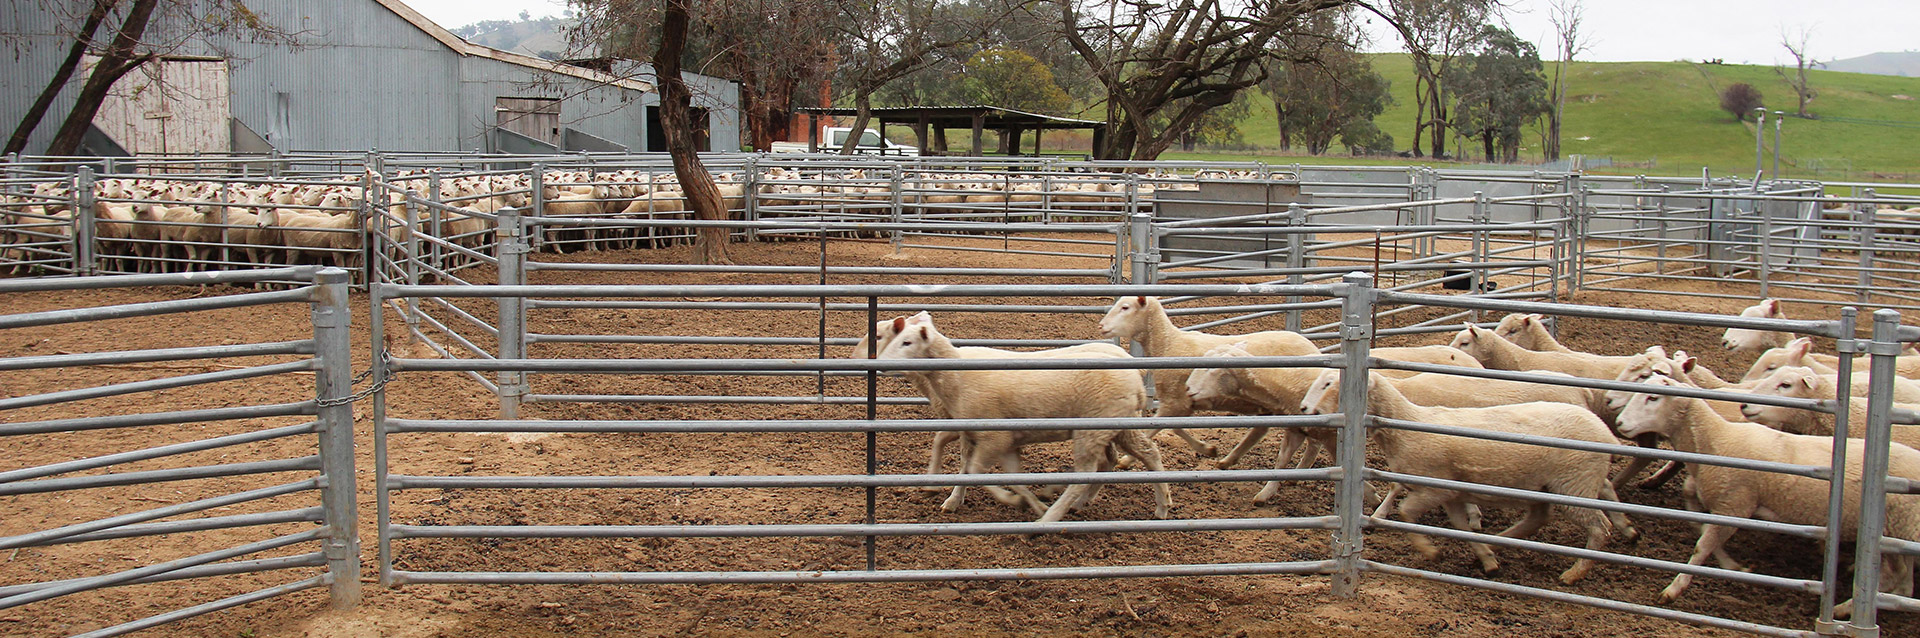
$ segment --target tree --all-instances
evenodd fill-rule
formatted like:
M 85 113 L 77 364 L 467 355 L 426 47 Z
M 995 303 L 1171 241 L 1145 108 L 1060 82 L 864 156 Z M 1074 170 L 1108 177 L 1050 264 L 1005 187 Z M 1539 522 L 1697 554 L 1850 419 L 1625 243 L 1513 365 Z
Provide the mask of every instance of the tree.
M 1477 45 L 1483 26 L 1491 22 L 1499 7 L 1498 0 L 1386 0 L 1382 3 L 1364 3 L 1360 5 L 1380 16 L 1400 35 L 1412 61 L 1415 78 L 1416 117 L 1413 149 L 1415 156 L 1421 156 L 1420 137 L 1423 132 L 1429 134 L 1429 148 L 1434 158 L 1446 158 L 1447 127 L 1452 120 L 1448 112 L 1451 103 L 1444 80 L 1454 59 Z
M 80 29 L 75 32 L 74 42 L 70 47 L 67 55 L 17 126 L 2 152 L 9 154 L 23 152 L 30 136 L 50 109 L 54 99 L 71 78 L 86 52 L 94 43 L 94 36 L 114 4 L 113 0 L 95 0 Z
M 1302 16 L 1347 4 L 1347 0 L 1269 0 L 1247 3 L 1223 3 L 1216 0 L 1172 0 L 1163 3 L 1129 0 L 1107 4 L 1104 16 L 1079 0 L 1052 0 L 1059 17 L 1059 34 L 1088 65 L 1104 91 L 1109 134 L 1093 152 L 1098 159 L 1154 159 L 1213 109 L 1230 104 L 1239 93 L 1265 79 L 1267 46 Z
M 872 97 L 883 87 L 937 61 L 939 54 L 982 39 L 985 33 L 1015 9 L 1016 4 L 997 2 L 965 5 L 939 0 L 830 0 L 837 15 L 832 22 L 843 48 L 840 85 L 852 96 L 856 113 L 852 130 L 838 152 L 851 155 L 861 136 L 857 132 L 865 129 L 871 120 Z
M 1807 106 L 1817 95 L 1808 82 L 1807 72 L 1811 64 L 1808 55 L 1808 50 L 1811 28 L 1801 28 L 1797 34 L 1790 35 L 1783 27 L 1780 44 L 1785 47 L 1796 62 L 1796 73 L 1790 77 L 1782 68 L 1776 67 L 1775 71 L 1789 86 L 1796 94 L 1798 102 L 1797 115 L 1803 118 L 1810 117 L 1807 111 Z
M 1722 90 L 1720 96 L 1720 108 L 1734 116 L 1737 122 L 1744 121 L 1750 112 L 1763 105 L 1763 98 L 1761 92 L 1750 84 L 1742 83 L 1735 83 Z
M 1362 33 L 1347 13 L 1328 11 L 1301 20 L 1301 28 L 1281 38 L 1273 52 L 1270 75 L 1261 85 L 1274 104 L 1282 148 L 1290 148 L 1296 143 L 1304 145 L 1310 154 L 1325 154 L 1337 136 L 1352 149 L 1356 144 L 1376 152 L 1383 141 L 1391 151 L 1391 136 L 1384 135 L 1371 120 L 1392 103 L 1389 83 L 1372 69 L 1369 58 L 1357 50 Z
M 962 92 L 967 102 L 1053 115 L 1065 114 L 1071 107 L 1071 98 L 1055 83 L 1050 69 L 1029 54 L 1016 50 L 995 48 L 982 50 L 969 58 L 964 67 L 964 78 L 961 82 Z
M 698 220 L 726 220 L 728 214 L 712 176 L 703 166 L 694 143 L 696 136 L 691 119 L 691 92 L 681 76 L 681 56 L 684 50 L 691 0 L 665 0 L 658 48 L 653 58 L 655 74 L 661 89 L 660 101 L 662 128 L 678 181 Z M 701 264 L 731 264 L 726 248 L 731 233 L 725 227 L 700 227 L 697 233 L 694 249 L 694 261 Z
M 1557 61 L 1550 91 L 1552 103 L 1552 108 L 1547 115 L 1548 120 L 1544 138 L 1544 156 L 1550 162 L 1561 158 L 1561 134 L 1564 106 L 1569 80 L 1567 73 L 1568 66 L 1576 55 L 1587 50 L 1590 44 L 1580 31 L 1585 9 L 1581 0 L 1552 0 L 1549 19 L 1555 29 L 1557 50 Z
M 1481 138 L 1487 161 L 1517 162 L 1522 128 L 1553 110 L 1548 95 L 1548 84 L 1542 73 L 1542 64 L 1533 44 L 1519 38 L 1507 29 L 1487 25 L 1477 39 L 1483 44 L 1476 50 L 1460 57 L 1442 80 L 1456 99 L 1454 127 L 1460 131 Z
M 714 61 L 713 74 L 740 81 L 741 107 L 751 147 L 764 151 L 770 148 L 772 140 L 788 138 L 793 113 L 805 96 L 804 87 L 824 85 L 837 63 L 835 33 L 829 21 L 836 15 L 827 0 L 732 0 L 725 2 L 704 2 L 694 17 L 702 28 L 695 32 L 712 53 L 702 58 Z

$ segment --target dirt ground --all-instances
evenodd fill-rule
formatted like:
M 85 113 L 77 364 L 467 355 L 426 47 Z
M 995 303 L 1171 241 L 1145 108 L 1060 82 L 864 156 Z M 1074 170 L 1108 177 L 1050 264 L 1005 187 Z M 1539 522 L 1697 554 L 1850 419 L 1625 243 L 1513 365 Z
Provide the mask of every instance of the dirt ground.
M 164 626 L 145 635 L 345 638 L 518 635 L 846 635 L 1513 636 L 1715 636 L 1736 634 L 1634 615 L 1369 573 L 1356 599 L 1334 599 L 1323 576 L 1228 577 L 841 585 L 586 586 L 366 586 L 365 603 L 355 611 L 327 611 L 324 591 L 312 590 Z M 823 474 L 863 472 L 864 438 L 840 434 L 598 434 L 520 435 L 411 433 L 389 439 L 391 472 L 420 475 Z M 407 490 L 393 494 L 393 520 L 418 524 L 613 524 L 852 523 L 865 516 L 859 489 L 676 490 Z M 395 567 L 405 570 L 666 571 L 859 569 L 864 556 L 857 538 L 782 539 L 405 540 L 394 543 Z M 1279 531 L 1008 537 L 882 538 L 876 548 L 882 569 L 1049 566 L 1314 560 L 1329 556 L 1327 531 Z M 311 331 L 305 306 L 277 306 L 0 332 L 0 357 L 299 339 Z M 0 636 L 61 636 L 309 576 L 310 570 L 118 587 L 0 611 Z M 543 334 L 755 335 L 814 337 L 821 320 L 817 312 L 594 309 L 535 309 L 529 323 Z M 0 558 L 0 585 L 111 572 L 311 527 L 283 526 L 22 549 Z M 0 536 L 305 478 L 311 473 L 281 473 L 7 498 Z M 857 378 L 580 375 L 534 375 L 536 393 L 861 396 L 865 382 Z M 292 401 L 312 393 L 310 375 L 283 376 L 0 412 L 0 422 Z M 301 422 L 286 418 L 10 437 L 2 470 Z M 1717 330 L 1567 318 L 1559 334 L 1570 347 L 1597 353 L 1628 354 L 1655 342 L 1698 354 L 1708 367 L 1736 377 L 1748 364 L 1720 350 Z M 541 403 L 527 406 L 529 417 L 569 419 L 864 418 L 863 406 Z M 1607 564 L 1573 587 L 1554 581 L 1571 559 L 1502 549 L 1499 581 L 1652 604 L 1670 574 Z M 1330 485 L 1290 483 L 1275 504 L 1252 506 L 1256 484 L 1175 485 L 1174 518 L 1306 516 L 1331 512 Z M 1701 578 L 1673 608 L 1807 630 L 1816 614 L 1813 596 Z M 491 418 L 497 413 L 493 397 L 459 374 L 405 373 L 388 386 L 388 413 L 407 418 Z M 5 373 L 0 396 L 13 396 L 258 364 L 272 357 Z M 935 317 L 948 335 L 967 338 L 1089 338 L 1098 314 L 939 312 Z M 912 249 L 893 257 L 884 243 L 835 242 L 827 259 L 837 265 L 1100 267 L 1096 260 Z M 539 357 L 813 357 L 815 346 L 627 345 L 540 343 L 531 352 Z M 943 514 L 933 493 L 882 489 L 875 510 L 880 522 L 1023 521 L 1029 514 L 972 491 L 966 510 Z M 1820 545 L 1802 540 L 1742 531 L 1729 548 L 1758 573 L 1817 579 Z M 128 303 L 243 290 L 143 289 L 0 295 L 8 313 Z M 684 275 L 539 271 L 534 283 L 818 283 L 817 275 Z M 1438 559 L 1422 560 L 1398 533 L 1368 534 L 1367 558 L 1453 574 L 1481 575 L 1465 545 L 1442 540 Z M 296 437 L 116 467 L 115 471 L 304 456 L 313 439 Z M 372 577 L 376 548 L 371 403 L 356 405 L 362 553 Z M 1615 550 L 1684 562 L 1696 536 L 1691 524 L 1644 517 L 1635 520 L 1645 538 Z M 1571 302 L 1733 313 L 1749 302 L 1701 297 L 1589 292 Z M 881 434 L 878 443 L 881 473 L 917 473 L 926 465 L 926 434 Z M 1079 519 L 1149 517 L 1152 505 L 1145 486 L 1111 486 Z M 778 242 L 733 246 L 740 264 L 813 264 L 820 258 L 816 243 Z M 682 263 L 687 248 L 542 257 L 543 261 Z M 209 512 L 220 515 L 304 507 L 318 503 L 311 492 Z M 1066 443 L 1029 447 L 1027 465 L 1039 471 L 1068 468 Z M 1212 466 L 1169 435 L 1160 444 L 1170 470 Z M 1679 508 L 1678 483 L 1621 494 L 1629 502 Z M 371 347 L 364 296 L 355 298 L 356 369 L 364 369 Z M 1088 279 L 926 277 L 915 283 L 1098 283 Z M 825 319 L 830 336 L 857 337 L 865 313 L 833 312 Z M 1578 546 L 1583 534 L 1558 517 L 1536 539 Z M 1889 614 L 1883 636 L 1920 635 L 1920 620 Z M 997 302 L 1105 306 L 1104 299 L 1061 300 L 1035 296 Z M 1271 464 L 1278 436 L 1248 456 L 1251 467 Z M 917 406 L 881 406 L 879 418 L 918 418 Z M 907 397 L 912 391 L 898 379 L 881 379 L 882 394 Z M 1200 434 L 1226 448 L 1240 432 L 1215 429 Z M 1280 316 L 1233 326 L 1232 331 L 1278 328 Z M 1387 346 L 1446 341 L 1442 334 L 1382 341 Z M 877 277 L 832 276 L 831 283 L 898 283 Z M 1737 289 L 1742 283 L 1679 283 L 1703 291 Z M 1405 325 L 1434 310 L 1392 316 L 1382 326 Z M 492 303 L 462 301 L 460 307 L 491 317 Z M 1831 310 L 1788 306 L 1794 316 L 1828 316 Z M 395 340 L 402 356 L 423 356 L 425 349 Z M 1509 522 L 1509 513 L 1489 511 L 1488 526 Z

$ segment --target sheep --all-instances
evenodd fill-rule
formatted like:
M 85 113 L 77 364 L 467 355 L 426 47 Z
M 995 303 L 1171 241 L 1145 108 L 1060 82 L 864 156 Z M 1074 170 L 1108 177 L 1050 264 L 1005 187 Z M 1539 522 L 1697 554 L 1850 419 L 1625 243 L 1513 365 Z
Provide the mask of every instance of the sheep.
M 1124 338 L 1139 344 L 1147 357 L 1200 357 L 1213 348 L 1245 341 L 1247 352 L 1261 356 L 1306 356 L 1320 354 L 1312 342 L 1297 334 L 1284 331 L 1268 331 L 1229 336 L 1182 330 L 1171 322 L 1158 298 L 1149 296 L 1120 297 L 1099 322 L 1100 333 L 1107 338 Z M 1151 373 L 1159 402 L 1156 417 L 1173 417 L 1190 415 L 1196 407 L 1190 400 L 1184 384 L 1191 371 L 1186 369 L 1156 369 Z M 1210 457 L 1217 453 L 1217 446 L 1198 440 L 1182 430 L 1174 430 L 1197 455 Z M 1203 406 L 1232 412 L 1249 413 L 1244 406 Z
M 1136 371 L 1121 369 L 1099 370 L 925 370 L 926 394 L 950 418 L 989 419 L 993 418 L 1136 417 L 1146 408 L 1145 390 Z M 1076 471 L 1107 471 L 1118 462 L 1114 450 L 1137 457 L 1152 471 L 1163 471 L 1158 450 L 1151 438 L 1136 430 L 1078 430 L 1065 432 L 1045 431 L 962 432 L 962 440 L 972 442 L 963 464 L 965 473 L 985 473 L 991 460 L 998 460 L 1008 472 L 1019 472 L 1019 449 L 1024 443 L 1071 439 Z M 909 326 L 903 319 L 893 326 L 898 332 L 877 359 L 959 358 L 963 356 L 930 320 Z M 1042 514 L 1039 522 L 1053 522 L 1090 501 L 1098 490 L 1096 485 L 1073 484 L 1049 507 L 1043 507 L 1032 491 L 1022 486 L 1012 487 L 1019 499 Z M 1171 504 L 1170 491 L 1164 482 L 1155 484 L 1156 517 L 1167 518 Z M 941 509 L 952 512 L 960 507 L 962 490 L 957 488 Z M 1016 502 L 1003 492 L 990 489 L 1001 502 Z
M 1837 395 L 1834 380 L 1807 367 L 1795 366 L 1779 369 L 1756 385 L 1752 393 L 1756 395 L 1825 400 L 1832 401 Z M 1831 437 L 1835 429 L 1835 415 L 1804 409 L 1747 403 L 1739 407 L 1747 420 L 1792 433 Z M 1849 401 L 1849 437 L 1858 439 L 1865 435 L 1868 402 L 1864 397 Z M 1892 424 L 1893 441 L 1920 449 L 1920 426 Z M 1893 407 L 1910 410 L 1920 410 L 1920 405 L 1895 403 Z
M 1549 370 L 1591 379 L 1615 379 L 1623 368 L 1631 363 L 1632 356 L 1603 356 L 1574 351 L 1536 351 L 1523 348 L 1493 332 L 1468 323 L 1465 328 L 1448 344 L 1465 352 L 1489 369 L 1512 370 Z M 1647 351 L 1666 357 L 1663 347 L 1651 346 Z
M 1023 352 L 976 346 L 956 347 L 954 351 L 958 358 L 992 359 L 997 358 L 1080 358 L 1131 357 L 1126 351 L 1110 343 L 1099 342 L 1031 352 Z M 889 347 L 895 338 L 910 326 L 931 324 L 930 314 L 923 311 L 910 317 L 897 317 L 876 322 L 872 332 L 860 339 L 851 349 L 849 358 L 870 358 Z M 941 395 L 932 391 L 927 373 L 920 371 L 907 371 L 902 373 L 920 394 L 929 398 L 931 411 L 935 418 L 953 418 Z M 934 434 L 927 474 L 939 474 L 946 451 L 951 444 L 962 439 L 960 431 L 939 431 Z M 968 453 L 963 448 L 963 467 Z M 932 492 L 942 488 L 926 488 Z
M 1792 335 L 1786 332 L 1736 328 L 1727 328 L 1723 334 L 1722 342 L 1727 350 L 1738 353 L 1757 352 L 1784 346 L 1792 339 Z M 1787 318 L 1780 306 L 1780 300 L 1770 298 L 1742 310 L 1740 317 L 1783 319 Z
M 1586 408 L 1592 401 L 1591 392 L 1583 388 L 1476 378 L 1476 390 L 1470 393 L 1458 392 L 1460 377 L 1435 372 L 1398 378 L 1383 374 L 1414 403 L 1452 407 L 1482 407 L 1540 401 L 1565 403 Z M 1309 368 L 1197 368 L 1190 374 L 1187 384 L 1190 395 L 1197 401 L 1241 400 L 1259 404 L 1271 413 L 1293 412 L 1320 371 Z M 1319 449 L 1333 449 L 1337 436 L 1332 430 L 1321 428 L 1288 429 L 1275 467 L 1285 466 L 1304 443 L 1308 450 L 1298 467 L 1306 467 L 1317 457 Z M 1257 438 L 1251 435 L 1219 464 L 1222 469 L 1229 467 L 1240 458 Z M 1250 356 L 1236 345 L 1219 346 L 1208 352 L 1207 357 L 1241 357 Z M 1279 481 L 1268 483 L 1254 498 L 1254 504 L 1265 504 L 1277 494 Z
M 1812 342 L 1810 338 L 1803 337 L 1794 340 L 1784 347 L 1768 350 L 1759 357 L 1744 377 L 1742 381 L 1753 381 L 1763 378 L 1784 367 L 1806 366 L 1823 375 L 1837 375 L 1837 359 L 1830 357 L 1831 363 L 1823 362 L 1811 354 Z M 1920 382 L 1899 375 L 1893 380 L 1895 401 L 1905 403 L 1920 403 Z M 1864 396 L 1872 380 L 1864 370 L 1857 369 L 1851 380 L 1851 393 L 1856 396 Z M 1913 357 L 1910 361 L 1920 366 L 1920 357 Z
M 1379 359 L 1473 368 L 1484 368 L 1479 362 L 1459 349 L 1444 345 L 1427 345 L 1429 346 L 1371 348 L 1368 356 Z M 1403 370 L 1383 370 L 1378 371 L 1391 378 L 1405 378 L 1423 373 Z
M 1625 435 L 1656 434 L 1669 438 L 1676 450 L 1799 465 L 1823 466 L 1831 463 L 1833 438 L 1788 434 L 1754 423 L 1731 422 L 1719 417 L 1696 398 L 1643 393 L 1633 395 L 1621 415 L 1620 428 Z M 1689 491 L 1705 511 L 1718 515 L 1748 518 L 1760 513 L 1769 520 L 1798 525 L 1826 525 L 1830 484 L 1826 480 L 1710 465 L 1698 465 L 1687 482 Z M 1920 495 L 1887 494 L 1886 499 L 1886 535 L 1910 541 L 1920 539 Z M 1842 537 L 1852 537 L 1857 529 L 1863 442 L 1849 439 L 1842 522 Z M 1723 545 L 1738 528 L 1705 524 L 1687 564 L 1702 565 L 1710 554 L 1719 560 L 1721 568 L 1739 570 L 1743 568 L 1723 551 Z M 1883 587 L 1901 595 L 1912 596 L 1912 559 L 1891 553 L 1883 559 Z M 1920 452 L 1897 443 L 1889 447 L 1889 475 L 1920 480 Z M 1664 602 L 1676 600 L 1690 584 L 1693 575 L 1681 573 L 1660 593 Z M 1648 383 L 1670 387 L 1682 385 L 1673 379 L 1655 377 Z M 1843 602 L 1835 613 L 1843 614 L 1848 604 Z
M 1379 427 L 1372 430 L 1392 471 L 1518 489 L 1543 491 L 1568 496 L 1619 501 L 1607 478 L 1610 458 L 1605 454 Z M 1602 443 L 1616 442 L 1606 425 L 1587 409 L 1563 404 L 1539 402 L 1490 407 L 1464 408 L 1432 407 L 1414 404 L 1380 374 L 1369 374 L 1367 413 L 1386 418 Z M 1498 535 L 1511 538 L 1530 537 L 1546 523 L 1552 506 L 1543 502 L 1407 485 L 1398 509 L 1403 520 L 1414 521 L 1435 506 L 1443 507 L 1456 529 L 1474 529 L 1466 506 L 1525 508 L 1526 516 Z M 1604 549 L 1615 526 L 1627 537 L 1638 537 L 1624 515 L 1585 508 L 1565 508 L 1568 516 L 1587 531 L 1587 549 Z M 1310 414 L 1339 412 L 1338 370 L 1323 370 L 1301 403 L 1302 411 Z M 1595 565 L 1591 559 L 1581 559 L 1559 576 L 1562 583 L 1571 584 L 1583 578 Z M 1496 572 L 1500 565 L 1488 545 L 1470 543 L 1485 572 Z M 1438 552 L 1422 534 L 1410 539 L 1416 550 L 1431 560 Z M 1388 497 L 1374 515 L 1383 515 L 1393 503 Z
M 1544 324 L 1544 315 L 1536 314 L 1511 313 L 1502 318 L 1494 329 L 1495 333 L 1521 347 L 1530 350 L 1569 353 L 1576 352 L 1559 343 L 1546 328 Z

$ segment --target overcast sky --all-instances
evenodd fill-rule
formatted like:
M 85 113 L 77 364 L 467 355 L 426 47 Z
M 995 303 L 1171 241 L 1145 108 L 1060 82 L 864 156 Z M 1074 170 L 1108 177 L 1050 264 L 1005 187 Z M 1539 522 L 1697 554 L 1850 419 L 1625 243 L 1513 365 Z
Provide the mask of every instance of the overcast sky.
M 1587 0 L 1583 30 L 1590 35 L 1591 49 L 1575 59 L 1618 61 L 1724 58 L 1727 63 L 1773 64 L 1788 59 L 1779 43 L 1781 29 L 1811 28 L 1810 53 L 1818 60 L 1848 58 L 1875 52 L 1919 49 L 1920 1 L 1912 0 Z M 402 0 L 448 29 L 483 20 L 514 19 L 523 10 L 536 17 L 561 14 L 566 5 L 560 0 Z M 1553 30 L 1548 20 L 1548 0 L 1510 0 L 1506 18 L 1516 34 L 1539 45 L 1545 58 L 1553 56 Z M 1375 18 L 1373 50 L 1392 51 L 1401 46 L 1397 37 Z

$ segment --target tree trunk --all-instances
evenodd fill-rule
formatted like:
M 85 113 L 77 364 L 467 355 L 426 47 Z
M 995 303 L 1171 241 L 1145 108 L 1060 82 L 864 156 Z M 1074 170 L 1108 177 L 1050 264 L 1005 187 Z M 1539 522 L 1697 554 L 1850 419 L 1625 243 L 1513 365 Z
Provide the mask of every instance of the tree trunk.
M 1275 114 L 1281 150 L 1290 150 L 1291 146 L 1291 138 L 1290 133 L 1286 124 L 1286 111 L 1282 104 L 1279 100 L 1274 100 Z
M 1494 136 L 1492 130 L 1490 129 L 1482 132 L 1482 138 L 1485 155 L 1487 162 L 1491 163 L 1496 160 L 1496 152 Z
M 681 58 L 685 43 L 688 21 L 688 0 L 667 0 L 662 22 L 660 43 L 654 59 L 654 68 L 661 91 L 660 103 L 663 132 L 676 175 L 689 205 L 699 220 L 725 220 L 729 216 L 712 176 L 703 166 L 694 147 L 695 133 L 690 121 L 691 93 L 681 75 Z M 702 264 L 730 264 L 726 249 L 731 234 L 726 227 L 702 227 L 698 229 L 694 249 L 694 262 Z
M 93 69 L 78 96 L 75 104 L 55 136 L 48 150 L 48 155 L 71 155 L 76 152 L 87 129 L 114 83 L 128 72 L 156 56 L 152 52 L 136 55 L 134 49 L 138 45 L 158 0 L 135 0 L 111 44 Z
M 69 50 L 68 55 L 62 62 L 51 79 L 24 116 L 1 153 L 18 153 L 24 151 L 32 131 L 37 128 L 57 96 L 72 77 L 99 27 L 117 0 L 96 0 Z
M 855 119 L 838 151 L 842 155 L 852 155 L 870 121 L 871 111 L 871 89 L 864 84 L 858 84 L 855 93 L 856 114 Z

